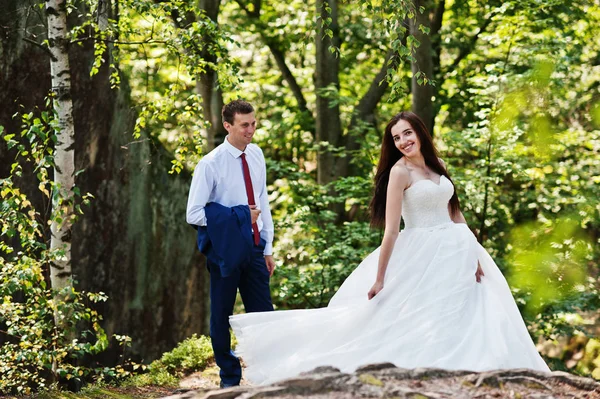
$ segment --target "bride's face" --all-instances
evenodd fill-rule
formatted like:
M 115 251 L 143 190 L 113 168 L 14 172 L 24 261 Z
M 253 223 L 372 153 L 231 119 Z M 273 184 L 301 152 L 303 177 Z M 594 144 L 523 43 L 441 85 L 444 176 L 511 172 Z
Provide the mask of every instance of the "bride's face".
M 396 147 L 404 156 L 411 157 L 420 154 L 420 141 L 418 136 L 409 122 L 402 119 L 392 127 L 391 132 Z

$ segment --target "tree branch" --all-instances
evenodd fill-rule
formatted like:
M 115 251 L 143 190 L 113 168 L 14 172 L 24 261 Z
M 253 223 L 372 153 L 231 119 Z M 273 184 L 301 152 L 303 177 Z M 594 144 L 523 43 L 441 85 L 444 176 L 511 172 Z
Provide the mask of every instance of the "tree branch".
M 448 70 L 452 70 L 458 66 L 460 62 L 474 50 L 477 41 L 480 35 L 485 31 L 492 21 L 494 14 L 492 13 L 484 22 L 480 27 L 477 33 L 470 39 L 469 44 L 461 49 L 458 55 Z
M 360 100 L 355 109 L 359 117 L 373 113 L 379 102 L 389 86 L 386 78 L 388 68 L 396 69 L 400 61 L 399 55 L 394 52 L 391 48 L 386 55 L 385 59 L 379 71 L 373 80 L 369 88 Z M 407 41 L 407 35 L 404 35 L 401 40 L 401 45 L 406 47 Z M 409 20 L 405 20 L 402 25 L 407 26 Z
M 440 68 L 441 37 L 440 30 L 442 26 L 443 19 L 443 15 L 445 11 L 445 6 L 446 0 L 440 0 L 439 4 L 435 11 L 433 18 L 431 22 L 430 34 L 432 38 L 433 62 L 433 80 L 439 74 Z
M 146 40 L 140 41 L 122 41 L 118 40 L 104 39 L 100 40 L 91 36 L 86 36 L 88 37 L 84 37 L 68 42 L 71 44 L 82 42 L 89 40 L 98 40 L 107 43 L 123 45 L 132 45 L 155 44 L 168 44 L 170 41 L 162 40 L 155 40 L 151 38 Z
M 298 108 L 299 108 L 301 112 L 308 112 L 307 104 L 300 87 L 288 66 L 285 60 L 285 54 L 279 48 L 275 43 L 270 42 L 270 39 L 263 37 L 263 39 L 269 48 L 281 72 L 283 77 L 287 82 L 298 104 Z
M 252 14 L 252 13 L 246 6 L 244 2 L 240 0 L 236 0 L 236 2 L 240 7 L 241 9 L 245 11 L 248 16 L 250 16 L 255 17 Z
M 430 34 L 433 36 L 438 34 L 441 28 L 443 20 L 443 15 L 445 11 L 445 0 L 440 0 L 440 2 L 437 7 L 433 16 L 433 18 L 431 21 Z
M 350 124 L 350 129 L 355 126 L 358 126 L 361 121 L 365 122 L 373 126 L 375 125 L 375 119 L 374 114 L 376 108 L 389 86 L 386 77 L 388 68 L 397 68 L 400 61 L 400 56 L 391 49 L 388 52 L 380 69 L 372 81 L 367 91 L 361 98 L 355 108 Z M 344 137 L 346 151 L 351 153 L 360 149 L 360 143 L 358 139 L 359 132 L 350 132 Z M 342 176 L 349 176 L 354 175 L 356 171 L 351 169 L 350 161 L 350 157 L 346 156 L 342 162 Z M 405 34 L 401 41 L 401 46 L 406 46 L 407 37 Z M 408 22 L 404 20 L 404 25 Z
M 0 333 L 10 337 L 18 338 L 16 339 L 22 340 L 22 336 L 8 333 L 8 332 L 4 330 L 0 330 Z
M 372 113 L 389 86 L 386 77 L 388 68 L 394 68 L 397 63 L 397 55 L 391 50 L 389 50 L 385 58 L 383 64 L 379 71 L 371 83 L 370 87 L 360 100 L 355 109 L 359 115 L 366 115 Z M 389 64 L 392 59 L 392 65 Z
M 258 32 L 264 42 L 268 47 L 271 52 L 284 79 L 288 84 L 297 102 L 299 110 L 304 113 L 310 113 L 307 107 L 307 102 L 303 95 L 301 88 L 287 64 L 285 58 L 285 54 L 280 45 L 275 39 L 266 35 L 265 32 L 267 28 L 260 18 L 261 0 L 254 0 L 254 10 L 250 11 L 242 0 L 236 0 L 237 4 L 244 10 L 249 18 L 253 20 L 255 24 L 259 26 Z
M 21 38 L 26 42 L 27 42 L 36 46 L 40 48 L 46 53 L 49 55 L 52 60 L 52 61 L 56 62 L 57 60 L 49 49 L 41 44 L 31 39 L 25 37 Z
M 262 1 L 260 0 L 254 0 L 254 9 L 253 13 L 258 17 L 260 16 L 260 13 Z

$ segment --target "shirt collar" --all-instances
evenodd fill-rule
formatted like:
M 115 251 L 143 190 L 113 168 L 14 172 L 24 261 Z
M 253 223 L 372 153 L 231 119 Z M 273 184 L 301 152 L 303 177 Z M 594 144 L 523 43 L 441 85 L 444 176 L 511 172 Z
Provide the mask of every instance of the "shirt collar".
M 237 148 L 232 145 L 228 140 L 228 136 L 225 137 L 224 143 L 227 150 L 234 158 L 239 158 L 244 151 L 241 151 Z

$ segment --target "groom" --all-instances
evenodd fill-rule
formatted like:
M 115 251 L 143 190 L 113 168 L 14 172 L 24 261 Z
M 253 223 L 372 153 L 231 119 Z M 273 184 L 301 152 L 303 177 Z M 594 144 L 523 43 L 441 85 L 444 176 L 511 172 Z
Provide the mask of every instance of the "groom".
M 228 317 L 232 315 L 238 289 L 247 312 L 269 311 L 273 310 L 270 294 L 269 281 L 275 267 L 272 251 L 274 228 L 269 206 L 266 182 L 266 166 L 262 150 L 251 141 L 256 129 L 256 121 L 252 105 L 242 100 L 235 100 L 225 105 L 222 110 L 223 127 L 229 132 L 223 143 L 201 159 L 195 169 L 190 189 L 187 207 L 187 223 L 198 227 L 198 247 L 206 255 L 210 278 L 210 299 L 211 303 L 210 334 L 216 362 L 220 368 L 221 388 L 239 385 L 241 377 L 241 367 L 238 359 L 231 350 Z

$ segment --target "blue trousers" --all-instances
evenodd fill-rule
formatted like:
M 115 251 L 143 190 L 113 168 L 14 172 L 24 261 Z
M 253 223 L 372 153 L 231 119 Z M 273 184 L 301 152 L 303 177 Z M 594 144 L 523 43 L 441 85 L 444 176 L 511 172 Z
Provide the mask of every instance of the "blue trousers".
M 230 342 L 231 338 L 230 333 L 229 316 L 232 315 L 238 289 L 240 293 L 246 312 L 272 311 L 273 307 L 270 294 L 269 282 L 270 278 L 263 254 L 265 242 L 261 237 L 259 246 L 254 246 L 251 261 L 242 265 L 231 275 L 227 277 L 222 277 L 219 266 L 211 262 L 207 262 L 210 274 L 210 299 L 211 303 L 210 334 L 216 362 L 220 369 L 220 376 L 223 383 L 229 385 L 238 385 L 241 379 L 241 368 L 239 360 L 232 352 Z

